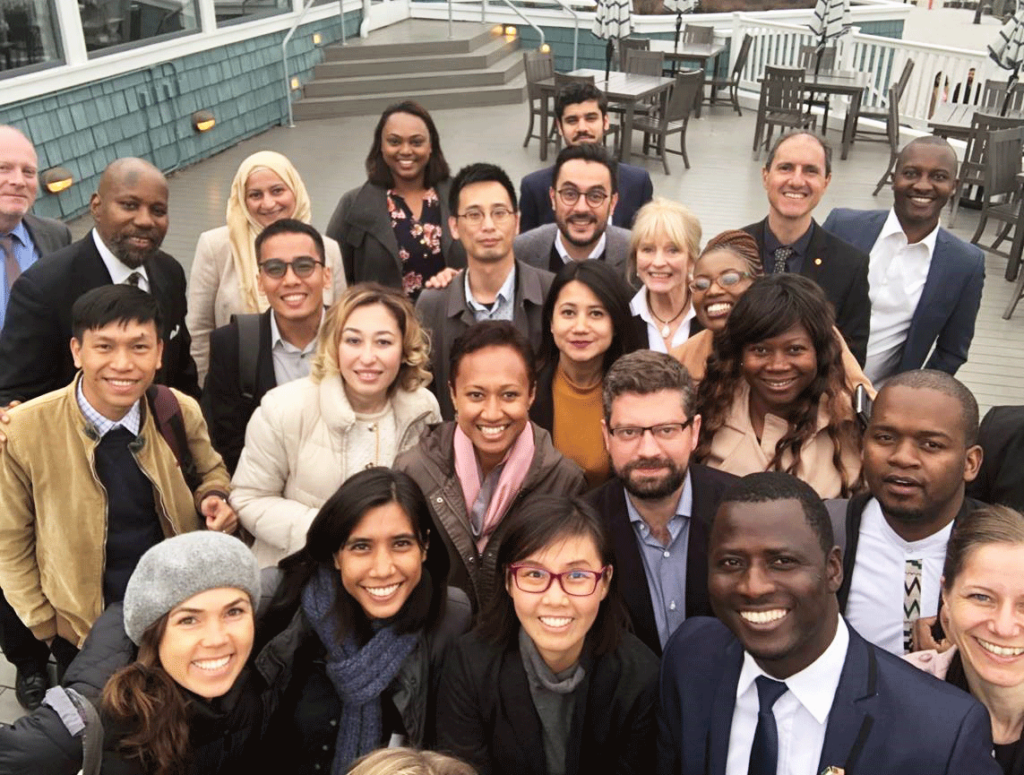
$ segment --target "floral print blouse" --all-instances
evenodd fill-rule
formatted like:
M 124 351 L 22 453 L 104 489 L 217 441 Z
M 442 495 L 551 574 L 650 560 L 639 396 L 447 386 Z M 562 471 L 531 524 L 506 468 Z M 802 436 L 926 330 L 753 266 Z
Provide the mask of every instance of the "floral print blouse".
M 392 190 L 387 191 L 388 208 L 392 225 L 399 247 L 399 256 L 403 264 L 403 284 L 405 293 L 415 302 L 425 282 L 445 267 L 441 246 L 442 230 L 440 200 L 434 189 L 430 187 L 424 195 L 421 215 L 417 221 L 404 198 Z

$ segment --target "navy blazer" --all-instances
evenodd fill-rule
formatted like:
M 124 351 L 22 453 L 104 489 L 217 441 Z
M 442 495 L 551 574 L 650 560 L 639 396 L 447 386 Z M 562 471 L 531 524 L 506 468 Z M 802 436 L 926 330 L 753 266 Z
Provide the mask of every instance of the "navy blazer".
M 0 407 L 14 400 L 27 400 L 68 385 L 76 373 L 69 345 L 72 333 L 71 308 L 75 301 L 87 291 L 110 283 L 111 279 L 90 231 L 84 238 L 35 263 L 21 274 L 12 288 L 5 324 L 0 336 Z M 199 389 L 196 365 L 190 353 L 191 339 L 185 323 L 186 303 L 186 278 L 181 265 L 168 254 L 158 250 L 145 264 L 151 292 L 158 300 L 163 317 L 164 350 L 156 381 L 198 398 Z
M 544 224 L 554 223 L 554 214 L 551 204 L 549 192 L 553 182 L 553 166 L 525 175 L 520 184 L 520 234 Z M 627 229 L 631 228 L 634 217 L 638 209 L 653 198 L 653 183 L 647 170 L 639 167 L 619 162 L 618 167 L 618 201 L 612 219 L 613 224 Z
M 850 643 L 830 714 L 816 775 L 830 766 L 842 768 L 846 775 L 1001 775 L 1001 769 L 992 756 L 991 724 L 986 709 L 967 693 L 868 643 L 849 627 Z M 657 772 L 661 775 L 725 775 L 736 692 L 745 650 L 725 625 L 716 619 L 701 617 L 685 621 L 667 643 L 661 669 Z
M 923 368 L 935 369 L 954 374 L 967 359 L 975 328 L 975 322 L 980 305 L 985 273 L 984 255 L 981 250 L 940 228 L 924 288 L 911 322 L 898 372 Z M 837 208 L 830 213 L 823 227 L 869 254 L 888 216 L 887 210 L 868 211 Z
M 274 313 L 271 308 L 260 315 L 258 351 L 256 362 L 256 377 L 252 397 L 248 399 L 242 394 L 239 366 L 239 339 L 238 324 L 234 319 L 226 325 L 215 329 L 210 336 L 210 362 L 200 403 L 213 446 L 222 456 L 229 473 L 234 474 L 244 443 L 246 428 L 249 420 L 265 394 L 277 385 L 272 352 L 270 316 Z
M 606 521 L 612 541 L 615 558 L 615 570 L 620 592 L 626 605 L 636 635 L 657 655 L 661 656 L 661 646 L 643 559 L 636 534 L 628 515 L 625 490 L 619 477 L 615 477 L 583 496 Z M 687 618 L 713 615 L 708 598 L 707 584 L 708 574 L 707 546 L 711 522 L 725 492 L 739 477 L 698 464 L 690 463 L 689 468 L 693 497 L 686 560 L 685 614 Z
M 823 227 L 812 221 L 813 231 L 800 274 L 814 281 L 822 288 L 835 310 L 835 322 L 859 365 L 864 366 L 870 329 L 870 302 L 868 280 L 869 252 L 830 232 L 827 226 Z M 759 255 L 764 253 L 766 219 L 746 226 L 742 230 L 753 236 L 757 242 Z

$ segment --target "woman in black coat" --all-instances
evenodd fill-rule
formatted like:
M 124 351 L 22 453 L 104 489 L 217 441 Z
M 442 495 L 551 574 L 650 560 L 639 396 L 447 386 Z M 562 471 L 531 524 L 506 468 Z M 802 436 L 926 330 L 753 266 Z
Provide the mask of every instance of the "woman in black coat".
M 512 517 L 498 555 L 498 582 L 506 591 L 493 597 L 478 630 L 460 639 L 451 650 L 442 678 L 437 713 L 438 749 L 468 761 L 483 775 L 630 775 L 654 771 L 657 657 L 626 629 L 626 619 L 614 582 L 611 544 L 601 517 L 583 501 L 562 496 L 537 496 Z

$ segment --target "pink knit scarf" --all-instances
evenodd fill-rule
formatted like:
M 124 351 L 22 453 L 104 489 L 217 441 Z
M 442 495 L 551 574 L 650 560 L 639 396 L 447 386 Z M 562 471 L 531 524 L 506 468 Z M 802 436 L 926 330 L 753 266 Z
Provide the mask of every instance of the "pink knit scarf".
M 490 537 L 520 491 L 533 460 L 535 449 L 533 427 L 531 422 L 519 435 L 503 461 L 504 466 L 496 488 L 485 513 L 481 535 L 476 541 L 478 552 L 483 552 Z M 462 488 L 468 518 L 481 488 L 480 471 L 472 441 L 457 425 L 454 437 L 455 470 Z

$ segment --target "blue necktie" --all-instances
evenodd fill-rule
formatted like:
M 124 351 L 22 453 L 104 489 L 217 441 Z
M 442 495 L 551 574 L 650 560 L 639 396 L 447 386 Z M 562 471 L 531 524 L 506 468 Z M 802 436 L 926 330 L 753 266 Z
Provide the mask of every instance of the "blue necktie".
M 755 680 L 757 686 L 760 709 L 749 761 L 748 775 L 777 775 L 779 746 L 777 725 L 772 708 L 775 703 L 787 690 L 787 684 L 759 675 Z

